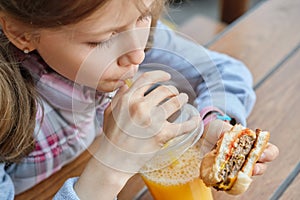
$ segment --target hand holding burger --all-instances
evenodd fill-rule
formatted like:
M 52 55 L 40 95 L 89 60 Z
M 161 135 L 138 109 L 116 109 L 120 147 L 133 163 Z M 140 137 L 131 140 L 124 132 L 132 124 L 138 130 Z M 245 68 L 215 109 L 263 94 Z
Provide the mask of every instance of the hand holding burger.
M 259 162 L 268 162 L 274 160 L 278 154 L 278 148 L 268 142 L 270 135 L 268 132 L 259 130 L 253 131 L 240 125 L 231 126 L 224 124 L 225 130 L 223 129 L 224 134 L 220 138 L 217 143 L 216 147 L 203 158 L 200 170 L 201 177 L 203 181 L 207 186 L 211 186 L 219 190 L 223 190 L 230 194 L 240 194 L 246 191 L 252 181 L 251 176 L 254 175 L 259 175 L 263 173 L 266 167 L 266 163 L 256 163 Z M 225 123 L 218 120 L 216 120 L 209 125 L 212 126 L 211 130 L 217 130 L 213 127 L 221 127 L 219 123 Z M 264 152 L 264 156 L 260 158 L 263 152 Z

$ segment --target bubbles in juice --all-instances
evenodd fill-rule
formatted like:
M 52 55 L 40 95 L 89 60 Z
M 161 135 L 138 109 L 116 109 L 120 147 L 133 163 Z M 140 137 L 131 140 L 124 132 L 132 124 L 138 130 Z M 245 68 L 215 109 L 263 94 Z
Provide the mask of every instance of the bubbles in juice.
M 145 168 L 147 172 L 143 174 L 144 177 L 149 180 L 165 186 L 173 185 L 184 184 L 194 179 L 199 177 L 199 173 L 201 157 L 200 153 L 199 146 L 195 145 L 194 146 L 188 149 L 179 159 L 175 161 L 170 165 L 161 169 L 153 171 L 151 171 L 151 166 L 145 166 Z

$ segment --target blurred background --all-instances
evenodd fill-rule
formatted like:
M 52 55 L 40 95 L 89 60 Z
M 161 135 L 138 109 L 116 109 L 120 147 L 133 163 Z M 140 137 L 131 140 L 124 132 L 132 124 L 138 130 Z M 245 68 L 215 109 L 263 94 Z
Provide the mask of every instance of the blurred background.
M 170 6 L 167 13 L 164 17 L 164 22 L 174 29 L 178 31 L 187 35 L 195 40 L 199 43 L 204 45 L 208 43 L 213 38 L 222 31 L 231 23 L 233 22 L 257 4 L 264 0 L 170 0 Z M 223 5 L 225 1 L 227 5 L 231 4 L 230 8 L 225 8 Z

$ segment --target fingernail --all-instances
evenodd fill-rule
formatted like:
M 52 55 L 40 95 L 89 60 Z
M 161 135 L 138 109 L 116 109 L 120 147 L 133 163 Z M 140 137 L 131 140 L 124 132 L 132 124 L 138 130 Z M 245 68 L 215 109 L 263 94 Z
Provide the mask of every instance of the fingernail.
M 265 159 L 265 153 L 262 153 L 260 157 L 260 161 L 261 160 Z

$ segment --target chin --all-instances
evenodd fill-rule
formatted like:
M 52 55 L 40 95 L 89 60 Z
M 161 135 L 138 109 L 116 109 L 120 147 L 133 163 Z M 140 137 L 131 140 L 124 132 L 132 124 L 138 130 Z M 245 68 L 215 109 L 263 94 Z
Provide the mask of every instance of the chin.
M 118 82 L 114 82 L 109 84 L 103 84 L 99 85 L 98 84 L 97 91 L 102 92 L 108 93 L 109 92 L 113 92 L 117 90 L 124 85 L 124 83 L 119 81 Z

